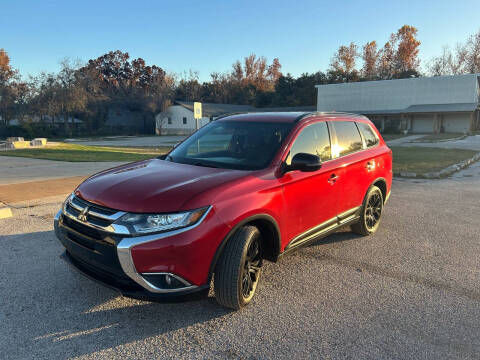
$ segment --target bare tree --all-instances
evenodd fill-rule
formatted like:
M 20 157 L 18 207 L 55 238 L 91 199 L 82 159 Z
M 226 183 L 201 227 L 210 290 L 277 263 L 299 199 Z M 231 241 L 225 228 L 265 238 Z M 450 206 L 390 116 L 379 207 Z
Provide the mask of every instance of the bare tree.
M 470 36 L 466 43 L 465 48 L 465 72 L 470 73 L 476 73 L 480 72 L 480 29 L 476 34 Z
M 448 75 L 472 73 L 476 73 L 480 72 L 480 30 L 475 34 L 470 36 L 465 43 L 458 43 L 454 51 L 451 50 L 448 46 L 444 46 L 440 55 L 431 59 L 427 66 L 428 70 L 431 75 Z

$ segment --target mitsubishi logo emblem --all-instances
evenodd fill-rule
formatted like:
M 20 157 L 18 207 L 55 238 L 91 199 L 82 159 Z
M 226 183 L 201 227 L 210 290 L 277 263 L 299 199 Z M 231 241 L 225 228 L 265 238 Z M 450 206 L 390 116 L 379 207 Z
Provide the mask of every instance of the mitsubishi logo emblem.
M 90 206 L 86 206 L 80 213 L 77 217 L 78 219 L 79 220 L 83 222 L 87 222 L 87 218 L 89 207 Z

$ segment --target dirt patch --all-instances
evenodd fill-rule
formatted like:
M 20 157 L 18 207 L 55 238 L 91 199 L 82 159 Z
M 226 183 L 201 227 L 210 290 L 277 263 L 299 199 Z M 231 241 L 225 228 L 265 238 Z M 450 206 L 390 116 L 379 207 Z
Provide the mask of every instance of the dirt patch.
M 75 189 L 78 184 L 84 180 L 87 176 L 76 176 L 74 177 L 63 178 L 57 179 L 47 180 L 28 182 L 16 184 L 0 185 L 0 202 L 7 204 L 9 204 L 32 200 L 64 194 L 67 194 Z

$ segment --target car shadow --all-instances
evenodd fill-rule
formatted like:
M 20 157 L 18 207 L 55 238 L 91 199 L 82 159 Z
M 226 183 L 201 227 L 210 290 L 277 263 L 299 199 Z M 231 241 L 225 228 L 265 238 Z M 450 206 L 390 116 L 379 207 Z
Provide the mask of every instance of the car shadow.
M 3 249 L 0 258 L 1 267 L 9 276 L 0 278 L 0 289 L 9 289 L 9 291 L 1 291 L 0 316 L 5 318 L 3 331 L 7 334 L 25 334 L 21 339 L 13 338 L 7 341 L 7 352 L 15 358 L 32 357 L 31 349 L 39 357 L 58 357 L 54 354 L 73 356 L 79 356 L 152 337 L 201 324 L 226 315 L 232 311 L 218 305 L 212 296 L 205 296 L 200 299 L 183 302 L 168 303 L 149 302 L 127 298 L 86 278 L 67 265 L 60 257 L 63 250 L 52 231 L 14 235 L 0 236 L 0 245 Z
M 305 246 L 308 247 L 315 247 L 320 245 L 324 245 L 337 243 L 347 241 L 355 240 L 364 237 L 352 232 L 349 226 L 345 226 L 345 227 L 338 230 L 338 231 L 331 234 L 325 237 L 317 239 Z

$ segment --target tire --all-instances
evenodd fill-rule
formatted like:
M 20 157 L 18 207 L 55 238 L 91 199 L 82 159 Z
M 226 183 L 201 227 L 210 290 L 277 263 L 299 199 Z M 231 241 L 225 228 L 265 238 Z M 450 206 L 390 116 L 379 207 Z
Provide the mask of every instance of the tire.
M 227 243 L 223 252 L 215 268 L 214 281 L 214 286 L 215 296 L 218 303 L 226 307 L 237 310 L 246 305 L 252 300 L 254 294 L 260 277 L 262 262 L 261 235 L 259 230 L 254 226 L 247 225 L 239 229 Z
M 365 197 L 362 207 L 361 211 L 361 215 L 359 221 L 351 226 L 353 232 L 364 236 L 368 236 L 374 234 L 377 230 L 379 226 L 383 209 L 384 202 L 383 199 L 383 195 L 380 189 L 376 186 L 371 186 Z

